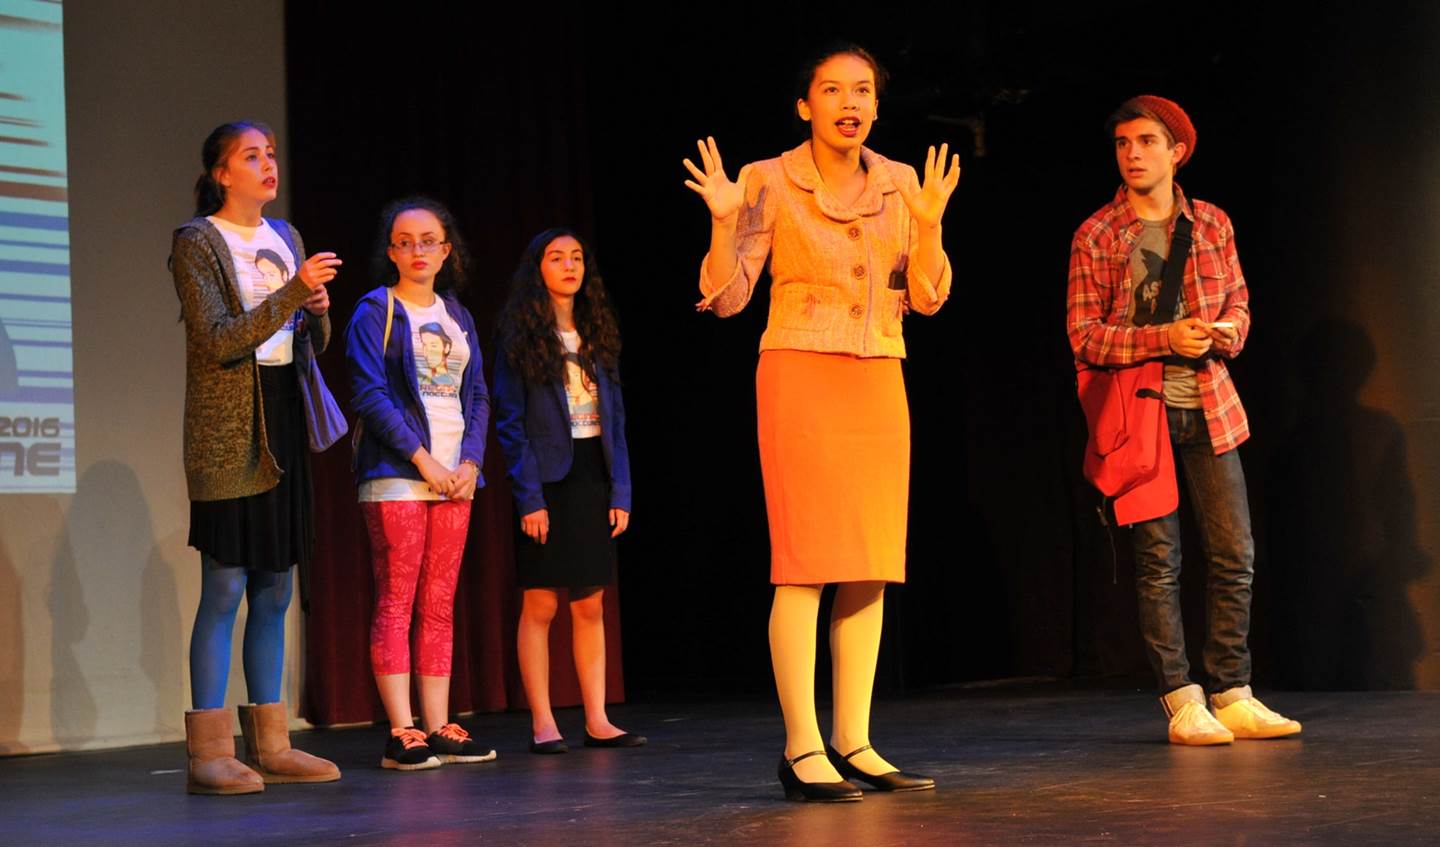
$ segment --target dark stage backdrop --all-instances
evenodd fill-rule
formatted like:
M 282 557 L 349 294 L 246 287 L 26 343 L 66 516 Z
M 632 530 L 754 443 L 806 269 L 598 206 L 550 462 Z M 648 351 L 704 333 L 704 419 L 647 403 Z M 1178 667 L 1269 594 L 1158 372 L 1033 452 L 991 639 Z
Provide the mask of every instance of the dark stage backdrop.
M 901 4 L 876 9 L 772 4 L 702 19 L 690 12 L 640 13 L 638 4 L 588 4 L 583 12 L 509 7 L 503 17 L 462 6 L 427 14 L 361 17 L 347 3 L 290 4 L 287 24 L 294 215 L 313 249 L 338 249 L 350 262 L 332 293 L 339 324 L 371 280 L 363 261 L 381 202 L 405 191 L 430 191 L 456 207 L 478 260 L 468 302 L 487 337 L 516 255 L 533 232 L 563 222 L 590 234 L 621 316 L 636 495 L 633 528 L 621 546 L 625 671 L 631 692 L 767 690 L 768 545 L 754 429 L 753 372 L 767 305 L 762 295 L 740 317 L 722 322 L 692 310 L 709 218 L 682 183 L 696 138 L 713 133 L 730 167 L 776 155 L 801 140 L 793 125 L 792 72 L 802 49 L 837 34 L 867 43 L 894 72 L 870 146 L 919 166 L 927 144 L 950 141 L 966 168 L 944 229 L 956 288 L 939 316 L 907 321 L 913 454 L 908 584 L 890 591 L 879 685 L 887 689 L 1016 676 L 1146 676 L 1136 625 L 1127 536 L 1102 530 L 1077 466 L 1084 435 L 1062 321 L 1069 238 L 1082 219 L 1112 196 L 1119 182 L 1103 119 L 1127 95 L 1158 92 L 1182 102 L 1199 127 L 1196 159 L 1179 175 L 1188 195 L 1218 203 L 1233 216 L 1256 319 L 1249 346 L 1233 370 L 1257 435 L 1243 449 L 1259 546 L 1253 640 L 1259 683 L 1309 687 L 1439 687 L 1440 598 L 1433 566 L 1440 477 L 1435 428 L 1440 401 L 1435 230 L 1440 177 L 1436 12 L 1423 4 L 1281 16 L 1256 4 L 1200 14 L 1026 11 L 1020 3 L 951 3 L 942 15 Z M 310 629 L 312 705 L 323 716 L 370 697 L 362 657 L 369 571 L 344 458 L 337 453 L 319 471 L 324 522 L 333 535 Z M 484 709 L 514 704 L 511 509 L 496 451 L 488 458 L 461 598 L 470 703 Z M 1203 570 L 1187 555 L 1193 649 L 1204 635 Z M 338 349 L 325 358 L 326 374 L 343 381 Z

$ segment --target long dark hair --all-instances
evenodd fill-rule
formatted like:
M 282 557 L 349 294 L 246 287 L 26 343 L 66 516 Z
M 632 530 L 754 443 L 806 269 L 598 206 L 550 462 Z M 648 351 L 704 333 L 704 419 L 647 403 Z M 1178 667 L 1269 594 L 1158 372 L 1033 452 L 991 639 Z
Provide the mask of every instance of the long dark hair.
M 451 246 L 450 255 L 435 278 L 434 288 L 437 293 L 449 291 L 460 292 L 468 285 L 470 256 L 454 216 L 446 206 L 432 198 L 420 194 L 393 201 L 382 209 L 371 260 L 373 277 L 389 288 L 398 283 L 398 270 L 388 254 L 395 219 L 402 213 L 412 210 L 423 210 L 434 214 L 441 224 L 445 239 Z
M 618 382 L 618 361 L 621 345 L 617 319 L 611 306 L 593 252 L 578 234 L 568 228 L 553 228 L 537 234 L 525 248 L 513 275 L 509 297 L 499 317 L 498 333 L 502 351 L 511 367 L 529 383 L 540 384 L 564 378 L 564 348 L 558 335 L 554 307 L 539 268 L 547 246 L 558 238 L 568 236 L 580 243 L 584 259 L 584 273 L 574 301 L 574 320 L 582 342 L 578 354 L 582 368 L 593 378 L 597 368 L 602 368 L 611 379 Z
M 241 120 L 222 124 L 213 130 L 202 145 L 201 157 L 203 170 L 196 182 L 194 189 L 196 217 L 202 217 L 214 214 L 223 207 L 225 200 L 225 189 L 214 179 L 214 172 L 232 152 L 240 135 L 252 129 L 263 133 L 273 148 L 275 144 L 275 134 L 269 126 L 261 122 Z

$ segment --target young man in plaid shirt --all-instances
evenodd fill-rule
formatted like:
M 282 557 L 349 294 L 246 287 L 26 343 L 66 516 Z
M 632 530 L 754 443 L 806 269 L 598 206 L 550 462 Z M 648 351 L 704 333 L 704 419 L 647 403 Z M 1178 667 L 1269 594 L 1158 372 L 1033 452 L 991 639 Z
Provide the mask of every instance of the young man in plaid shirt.
M 1149 95 L 1128 99 L 1107 121 L 1123 183 L 1113 200 L 1088 218 L 1074 236 L 1069 269 L 1067 331 L 1076 359 L 1084 365 L 1123 367 L 1161 358 L 1165 362 L 1163 391 L 1171 443 L 1204 544 L 1208 563 L 1208 637 L 1203 657 L 1212 688 L 1208 710 L 1202 688 L 1191 681 L 1185 647 L 1179 593 L 1181 558 L 1179 511 L 1134 524 L 1132 535 L 1142 636 L 1160 684 L 1172 744 L 1224 744 L 1239 738 L 1272 738 L 1300 733 L 1301 724 L 1272 712 L 1251 695 L 1248 637 L 1254 555 L 1245 482 L 1237 447 L 1249 436 L 1248 422 L 1225 363 L 1243 348 L 1250 326 L 1248 295 L 1228 215 L 1209 203 L 1187 200 L 1173 176 L 1194 152 L 1196 135 L 1188 115 L 1173 101 Z M 1174 315 L 1154 315 L 1175 222 L 1181 214 L 1192 221 L 1192 242 Z

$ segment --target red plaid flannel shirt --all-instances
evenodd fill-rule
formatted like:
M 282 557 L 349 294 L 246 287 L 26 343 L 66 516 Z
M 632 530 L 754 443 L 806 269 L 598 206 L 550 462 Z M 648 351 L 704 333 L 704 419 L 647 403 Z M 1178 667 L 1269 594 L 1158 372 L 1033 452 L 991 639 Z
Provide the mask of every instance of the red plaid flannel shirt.
M 1125 323 L 1133 293 L 1129 257 L 1144 227 L 1121 187 L 1114 199 L 1084 222 L 1073 237 L 1069 269 L 1067 304 L 1067 332 L 1078 366 L 1126 366 L 1171 354 L 1166 324 L 1134 328 Z M 1228 217 L 1220 208 L 1202 201 L 1187 201 L 1177 184 L 1174 189 L 1181 212 L 1193 221 L 1192 247 L 1183 278 L 1182 293 L 1186 314 L 1208 322 L 1233 320 L 1239 339 L 1227 352 L 1213 347 L 1196 374 L 1211 442 L 1217 455 L 1235 448 L 1249 437 L 1248 420 L 1225 363 L 1243 348 L 1251 325 L 1247 289 L 1234 243 L 1234 230 Z

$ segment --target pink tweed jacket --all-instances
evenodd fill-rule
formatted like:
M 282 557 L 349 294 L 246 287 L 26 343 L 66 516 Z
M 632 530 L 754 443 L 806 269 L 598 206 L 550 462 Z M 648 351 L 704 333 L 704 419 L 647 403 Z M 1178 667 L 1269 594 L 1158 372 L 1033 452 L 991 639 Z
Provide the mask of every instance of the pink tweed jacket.
M 902 324 L 905 306 L 923 314 L 934 314 L 948 297 L 953 273 L 947 256 L 939 280 L 932 280 L 910 258 L 918 249 L 918 233 L 900 193 L 900 185 L 918 189 L 917 173 L 911 166 L 891 161 L 863 147 L 861 155 L 868 174 L 865 189 L 853 206 L 842 207 L 820 180 L 807 142 L 777 158 L 754 163 L 747 182 L 747 195 L 737 223 L 737 267 L 730 279 L 718 283 L 708 277 L 704 260 L 700 271 L 701 306 L 724 318 L 747 306 L 768 257 L 772 281 L 768 322 L 759 349 L 786 349 L 849 354 L 861 357 L 905 357 Z

